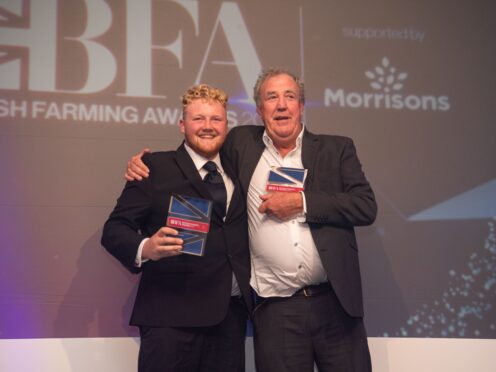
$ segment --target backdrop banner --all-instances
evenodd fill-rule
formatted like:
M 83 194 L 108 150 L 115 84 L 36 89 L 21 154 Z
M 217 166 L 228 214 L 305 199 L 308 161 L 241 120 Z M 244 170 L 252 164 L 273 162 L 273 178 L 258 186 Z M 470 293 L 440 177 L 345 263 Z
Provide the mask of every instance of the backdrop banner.
M 100 246 L 101 229 L 125 183 L 123 175 L 128 158 L 147 146 L 156 151 L 177 149 L 183 138 L 177 125 L 182 112 L 179 97 L 187 87 L 202 81 L 225 89 L 230 95 L 228 111 L 229 127 L 260 123 L 252 97 L 253 86 L 262 68 L 285 67 L 303 78 L 306 90 L 305 124 L 311 132 L 353 137 L 365 172 L 374 189 L 379 205 L 379 217 L 372 227 L 357 228 L 359 243 L 368 336 L 378 337 L 496 338 L 496 138 L 494 90 L 496 83 L 496 47 L 494 30 L 496 3 L 440 0 L 435 2 L 388 1 L 288 0 L 205 1 L 193 0 L 5 0 L 0 2 L 0 168 L 2 176 L 0 198 L 0 339 L 137 336 L 137 330 L 127 325 L 139 277 L 129 273 Z

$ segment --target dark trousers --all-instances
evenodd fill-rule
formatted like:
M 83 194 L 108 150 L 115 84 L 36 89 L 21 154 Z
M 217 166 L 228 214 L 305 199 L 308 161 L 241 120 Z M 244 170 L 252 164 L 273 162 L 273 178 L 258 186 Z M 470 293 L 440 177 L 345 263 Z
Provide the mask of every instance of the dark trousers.
M 331 288 L 325 292 L 312 297 L 306 297 L 301 294 L 287 298 L 271 298 L 263 300 L 256 308 L 253 315 L 255 329 L 254 336 L 254 347 L 257 372 L 314 372 L 314 362 L 320 372 L 371 372 L 371 363 L 365 330 L 362 318 L 351 318 L 343 309 Z
M 140 327 L 141 343 L 139 353 L 138 372 L 243 372 L 245 368 L 245 338 L 247 315 L 246 309 L 239 299 L 232 298 L 226 318 L 218 325 L 206 327 Z

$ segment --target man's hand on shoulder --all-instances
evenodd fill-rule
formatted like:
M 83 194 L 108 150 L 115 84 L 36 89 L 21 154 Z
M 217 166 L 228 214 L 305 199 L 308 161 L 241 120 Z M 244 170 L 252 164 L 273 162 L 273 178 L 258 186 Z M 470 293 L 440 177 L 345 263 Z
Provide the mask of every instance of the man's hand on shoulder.
M 303 212 L 303 199 L 301 193 L 297 192 L 271 192 L 260 196 L 262 202 L 258 210 L 262 213 L 272 217 L 275 217 L 283 221 L 288 220 L 295 217 L 299 214 Z
M 126 170 L 125 175 L 125 179 L 128 181 L 132 181 L 136 180 L 140 181 L 144 178 L 147 178 L 149 175 L 149 168 L 143 163 L 142 158 L 145 153 L 149 153 L 152 151 L 148 148 L 146 148 L 139 153 L 135 155 L 128 161 Z
M 178 234 L 177 230 L 167 227 L 162 227 L 149 239 L 144 244 L 142 252 L 142 259 L 156 261 L 166 257 L 176 256 L 180 254 L 183 247 L 183 240 L 174 236 Z

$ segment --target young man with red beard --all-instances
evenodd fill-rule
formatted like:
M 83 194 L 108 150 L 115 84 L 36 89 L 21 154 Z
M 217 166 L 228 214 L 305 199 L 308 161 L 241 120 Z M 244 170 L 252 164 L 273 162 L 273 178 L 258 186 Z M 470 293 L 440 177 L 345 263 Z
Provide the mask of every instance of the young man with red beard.
M 245 200 L 230 165 L 218 154 L 227 134 L 226 93 L 204 84 L 189 89 L 183 96 L 183 115 L 178 126 L 186 139 L 176 151 L 150 153 L 144 156 L 143 161 L 153 174 L 144 181 L 127 183 L 103 229 L 102 245 L 132 273 L 142 273 L 130 323 L 139 327 L 141 340 L 138 365 L 138 372 L 245 371 L 244 346 L 247 315 L 252 308 L 249 281 L 250 267 Z M 184 241 L 176 236 L 178 231 L 166 226 L 170 198 L 175 194 L 197 198 L 215 200 L 203 257 L 181 253 Z M 216 179 L 215 191 L 221 189 L 221 201 L 214 197 L 208 181 L 209 176 Z

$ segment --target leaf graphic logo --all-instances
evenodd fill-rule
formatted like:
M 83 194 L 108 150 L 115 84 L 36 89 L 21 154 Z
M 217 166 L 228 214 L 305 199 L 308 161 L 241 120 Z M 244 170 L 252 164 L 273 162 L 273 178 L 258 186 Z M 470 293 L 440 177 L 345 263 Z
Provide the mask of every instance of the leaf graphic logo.
M 370 85 L 374 90 L 381 91 L 388 93 L 395 91 L 400 91 L 403 87 L 403 81 L 407 78 L 408 74 L 404 72 L 397 73 L 396 68 L 390 66 L 389 58 L 384 57 L 380 65 L 375 67 L 373 71 L 369 71 L 371 70 L 365 72 L 366 77 L 372 80 Z

